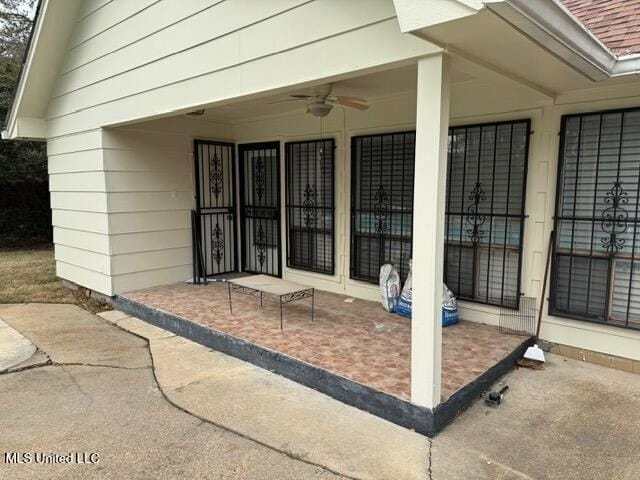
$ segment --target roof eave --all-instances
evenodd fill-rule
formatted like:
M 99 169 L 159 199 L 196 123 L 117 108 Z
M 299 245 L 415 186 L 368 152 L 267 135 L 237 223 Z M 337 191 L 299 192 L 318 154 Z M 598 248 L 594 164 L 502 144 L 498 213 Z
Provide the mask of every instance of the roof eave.
M 601 42 L 573 15 L 558 0 L 485 0 L 485 4 L 488 9 L 569 65 L 594 81 L 600 81 L 610 77 L 615 67 L 617 60 L 616 56 Z
M 614 77 L 640 74 L 640 53 L 618 57 L 609 49 L 589 30 L 558 0 L 484 0 L 485 6 L 504 20 L 565 62 L 595 82 Z
M 5 129 L 2 130 L 2 139 L 37 138 L 45 138 L 46 134 L 43 130 L 39 132 L 35 131 L 29 132 L 36 137 L 30 137 L 26 135 L 21 135 L 18 128 L 17 115 L 22 99 L 27 78 L 33 62 L 34 53 L 42 27 L 44 17 L 46 11 L 49 6 L 49 0 L 39 0 L 35 14 L 34 23 L 27 45 L 23 62 L 21 66 L 18 81 L 14 93 L 9 113 L 5 121 Z

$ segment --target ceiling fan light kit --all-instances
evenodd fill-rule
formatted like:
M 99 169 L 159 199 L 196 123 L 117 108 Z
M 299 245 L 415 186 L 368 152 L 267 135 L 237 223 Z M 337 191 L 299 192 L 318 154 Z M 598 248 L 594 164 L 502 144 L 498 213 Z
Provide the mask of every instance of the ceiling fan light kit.
M 329 114 L 333 107 L 331 104 L 323 103 L 313 103 L 308 106 L 308 112 L 314 116 L 320 118 L 327 116 Z

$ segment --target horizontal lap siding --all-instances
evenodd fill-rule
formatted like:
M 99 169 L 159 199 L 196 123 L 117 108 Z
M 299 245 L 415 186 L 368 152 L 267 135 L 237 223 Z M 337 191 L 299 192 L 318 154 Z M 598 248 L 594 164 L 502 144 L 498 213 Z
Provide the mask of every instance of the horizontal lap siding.
M 114 1 L 115 0 L 84 0 L 84 1 L 78 15 L 78 19 L 83 19 L 95 12 L 97 10 Z
M 193 204 L 193 195 L 190 138 L 173 125 L 161 122 L 152 129 L 139 128 L 125 128 L 105 131 L 104 139 L 106 188 L 109 196 L 110 244 L 112 253 L 111 272 L 115 293 L 159 284 L 186 280 L 191 270 L 190 210 Z
M 180 109 L 190 105 L 213 102 L 397 61 L 430 53 L 437 49 L 423 40 L 400 34 L 392 0 L 366 0 L 345 2 L 341 0 L 240 0 L 187 2 L 179 15 L 174 2 L 143 2 L 135 9 L 125 0 L 115 0 L 79 22 L 65 63 L 54 90 L 48 113 L 48 133 L 54 136 Z M 90 37 L 87 22 L 102 32 Z
M 47 144 L 49 178 L 56 265 L 58 275 L 68 280 L 111 295 L 109 244 L 108 238 L 109 225 L 104 167 L 102 152 L 102 136 L 100 131 L 90 131 L 51 139 Z
M 49 165 L 55 240 L 59 246 L 58 269 L 60 276 L 108 294 L 185 279 L 191 272 L 190 210 L 193 204 L 192 138 L 233 140 L 232 130 L 225 125 L 191 121 L 186 117 L 116 129 L 103 129 L 107 126 L 253 94 L 421 56 L 438 50 L 425 41 L 399 33 L 392 0 L 343 1 L 339 0 L 192 0 L 188 2 L 144 0 L 94 0 L 83 3 L 48 109 L 47 121 Z
M 52 94 L 56 97 L 107 78 L 133 70 L 143 65 L 147 66 L 153 63 L 179 57 L 179 53 L 207 42 L 213 43 L 231 33 L 304 2 L 300 0 L 274 0 L 254 2 L 232 0 L 224 2 L 196 2 L 192 4 L 175 1 L 159 3 L 83 44 L 71 50 L 62 71 L 61 82 Z M 203 11 L 203 4 L 211 5 Z M 195 16 L 184 14 L 198 12 Z M 224 58 L 231 59 L 227 52 Z

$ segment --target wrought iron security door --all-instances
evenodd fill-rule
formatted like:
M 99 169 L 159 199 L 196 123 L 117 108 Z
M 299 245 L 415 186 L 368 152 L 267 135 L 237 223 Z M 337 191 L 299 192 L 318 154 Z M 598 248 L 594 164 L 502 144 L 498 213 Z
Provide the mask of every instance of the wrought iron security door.
M 255 273 L 261 273 L 281 277 L 280 186 L 280 159 L 278 142 L 255 144 L 246 144 L 239 147 L 241 182 L 241 220 L 242 242 L 242 262 L 244 271 Z
M 235 223 L 235 203 L 234 144 L 200 140 L 196 140 L 194 144 L 195 152 L 196 191 L 197 203 L 195 215 L 195 228 L 199 230 L 196 237 L 200 239 L 200 247 L 204 273 L 209 276 L 237 271 L 237 253 Z M 197 258 L 194 251 L 194 259 Z

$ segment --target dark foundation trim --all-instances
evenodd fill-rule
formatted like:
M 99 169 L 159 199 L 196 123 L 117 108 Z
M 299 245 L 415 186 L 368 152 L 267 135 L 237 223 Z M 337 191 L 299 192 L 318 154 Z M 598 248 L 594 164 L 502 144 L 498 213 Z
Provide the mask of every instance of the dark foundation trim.
M 124 312 L 137 317 L 151 324 L 208 347 L 276 373 L 296 382 L 321 392 L 344 403 L 356 407 L 401 426 L 412 429 L 426 436 L 433 437 L 459 414 L 467 408 L 498 379 L 513 368 L 516 359 L 520 358 L 528 345 L 532 343 L 532 339 L 528 339 L 508 356 L 472 382 L 461 389 L 433 410 L 419 406 L 389 394 L 374 389 L 286 355 L 215 330 L 170 313 L 160 310 L 118 295 L 115 299 L 115 307 Z

